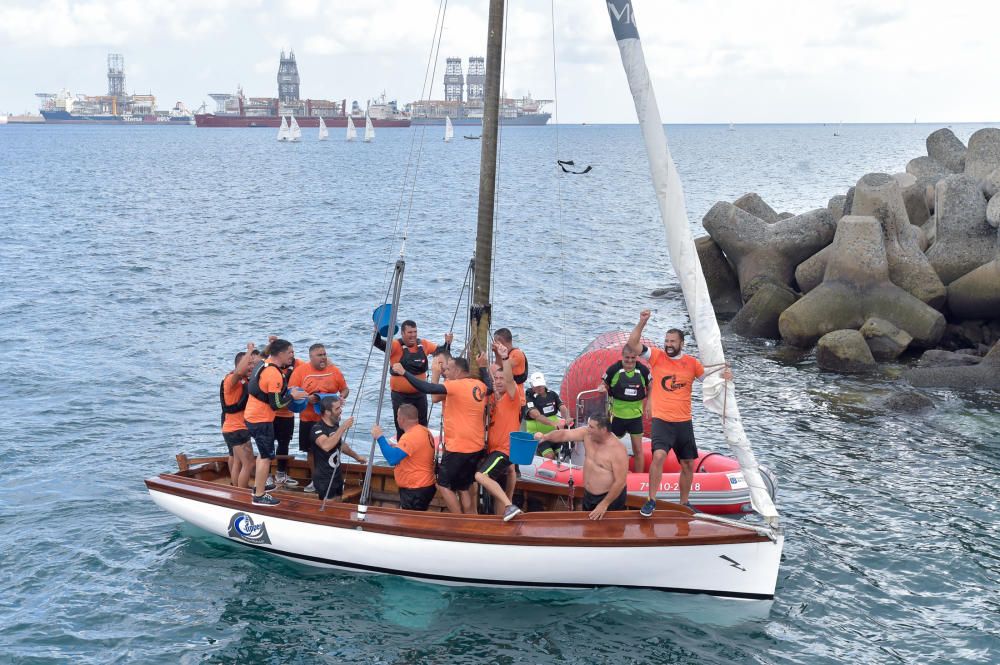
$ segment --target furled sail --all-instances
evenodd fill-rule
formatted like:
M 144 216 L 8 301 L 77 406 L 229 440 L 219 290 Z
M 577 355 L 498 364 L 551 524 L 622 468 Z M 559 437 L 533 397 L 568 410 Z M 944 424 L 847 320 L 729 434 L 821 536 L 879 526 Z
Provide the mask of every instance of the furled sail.
M 702 390 L 706 409 L 721 416 L 726 440 L 738 461 L 751 491 L 753 508 L 773 525 L 777 523 L 778 514 L 762 478 L 757 462 L 742 425 L 732 382 L 724 381 L 719 371 L 725 362 L 720 332 L 688 221 L 681 182 L 668 148 L 664 130 L 635 22 L 634 10 L 630 0 L 608 0 L 607 4 L 611 22 L 634 102 L 646 149 L 662 221 L 665 227 L 670 258 L 680 282 L 697 341 L 701 359 L 707 370 Z

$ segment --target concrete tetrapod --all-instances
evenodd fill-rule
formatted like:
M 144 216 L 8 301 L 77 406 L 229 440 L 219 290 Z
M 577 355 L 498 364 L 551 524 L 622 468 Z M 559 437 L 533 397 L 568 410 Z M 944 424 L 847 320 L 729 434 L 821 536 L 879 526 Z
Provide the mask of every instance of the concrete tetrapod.
M 967 175 L 953 175 L 940 180 L 936 186 L 936 203 L 934 217 L 936 221 L 936 236 L 926 255 L 942 282 L 946 285 L 990 261 L 996 253 L 997 232 L 986 221 L 987 201 L 977 180 Z
M 770 282 L 792 287 L 795 267 L 831 242 L 836 226 L 832 213 L 826 208 L 815 210 L 770 224 L 727 202 L 719 202 L 704 216 L 703 225 L 731 262 L 735 265 L 743 299 L 747 301 L 761 284 Z
M 779 221 L 779 214 L 765 202 L 757 193 L 752 192 L 743 195 L 732 203 L 737 207 L 770 224 Z
M 1000 251 L 998 251 L 997 258 L 952 282 L 948 287 L 948 307 L 955 317 L 962 320 L 975 319 L 1000 319 Z
M 970 136 L 966 157 L 964 173 L 977 180 L 985 180 L 994 169 L 1000 168 L 1000 128 L 984 128 L 977 131 Z
M 922 250 L 923 231 L 910 223 L 900 187 L 897 180 L 888 174 L 871 173 L 861 177 L 856 186 L 852 214 L 858 216 L 873 216 L 881 222 L 890 280 L 895 284 L 936 309 L 941 309 L 947 293 L 944 286 Z
M 911 369 L 903 375 L 904 379 L 912 385 L 922 387 L 964 388 L 973 389 L 1000 389 L 1000 342 L 997 342 L 983 359 L 976 364 L 967 366 L 951 366 L 919 367 Z
M 915 346 L 932 347 L 945 331 L 945 320 L 943 315 L 891 282 L 880 222 L 875 218 L 850 215 L 841 219 L 838 225 L 823 282 L 782 313 L 779 319 L 779 329 L 783 340 L 795 346 L 808 348 L 827 332 L 843 329 L 859 329 L 867 319 L 874 317 L 884 319 L 910 335 Z
M 966 147 L 949 128 L 942 128 L 930 134 L 926 139 L 927 155 L 954 173 L 961 173 L 965 171 Z
M 714 309 L 718 315 L 731 315 L 737 313 L 742 305 L 742 300 L 736 274 L 719 247 L 710 236 L 701 236 L 694 241 Z

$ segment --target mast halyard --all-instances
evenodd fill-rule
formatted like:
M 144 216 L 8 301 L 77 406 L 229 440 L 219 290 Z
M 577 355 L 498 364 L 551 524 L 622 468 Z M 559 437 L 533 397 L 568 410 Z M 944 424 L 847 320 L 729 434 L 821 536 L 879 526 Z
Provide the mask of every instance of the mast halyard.
M 500 84 L 502 57 L 504 10 L 504 0 L 490 0 L 489 10 L 483 119 L 477 229 L 470 324 L 469 357 L 470 365 L 475 365 L 475 360 L 481 352 L 488 352 L 490 347 L 491 293 L 491 279 L 496 179 Z

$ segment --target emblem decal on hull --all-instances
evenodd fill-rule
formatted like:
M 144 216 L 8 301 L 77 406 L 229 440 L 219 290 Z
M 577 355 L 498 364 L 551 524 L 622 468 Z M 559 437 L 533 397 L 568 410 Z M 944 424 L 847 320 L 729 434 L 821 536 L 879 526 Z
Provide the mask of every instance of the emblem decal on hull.
M 253 544 L 271 544 L 264 523 L 256 524 L 253 520 L 250 515 L 241 512 L 233 514 L 230 520 L 228 530 L 228 537 L 236 538 Z
M 720 555 L 720 558 L 730 563 L 731 566 L 741 571 L 746 572 L 746 568 L 741 565 L 740 563 L 729 557 L 725 555 Z

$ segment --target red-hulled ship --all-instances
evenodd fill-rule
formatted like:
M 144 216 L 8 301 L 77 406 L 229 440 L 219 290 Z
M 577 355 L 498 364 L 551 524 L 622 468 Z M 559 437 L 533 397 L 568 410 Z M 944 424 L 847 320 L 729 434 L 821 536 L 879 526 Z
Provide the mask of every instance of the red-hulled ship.
M 195 113 L 195 122 L 198 127 L 256 127 L 279 128 L 282 116 L 294 116 L 300 128 L 318 127 L 321 116 L 327 127 L 346 127 L 348 116 L 346 99 L 339 102 L 327 100 L 299 99 L 299 76 L 294 51 L 285 54 L 282 50 L 277 78 L 279 95 L 275 98 L 267 97 L 245 97 L 242 88 L 238 88 L 236 94 L 224 93 L 210 94 L 217 104 L 216 113 Z M 369 101 L 364 110 L 355 100 L 349 113 L 357 127 L 364 127 L 366 111 L 375 127 L 409 127 L 411 123 L 409 116 L 398 110 L 395 100 L 386 100 L 384 93 L 379 100 Z

